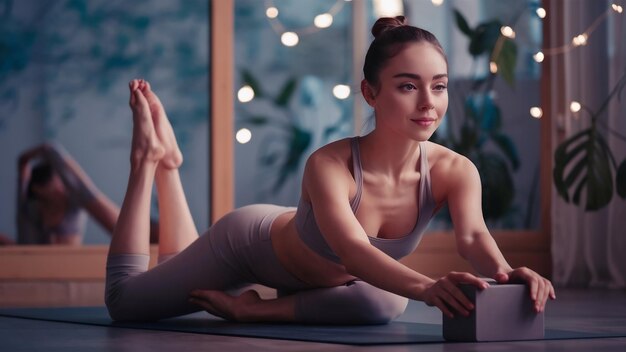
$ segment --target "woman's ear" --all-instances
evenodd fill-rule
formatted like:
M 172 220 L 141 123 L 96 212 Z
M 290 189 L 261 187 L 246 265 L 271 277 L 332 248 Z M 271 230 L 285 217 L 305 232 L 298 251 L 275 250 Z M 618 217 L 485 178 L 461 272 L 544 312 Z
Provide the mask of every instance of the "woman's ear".
M 374 107 L 375 101 L 375 95 L 373 90 L 369 83 L 364 79 L 361 82 L 361 91 L 364 98 L 368 104 L 372 107 Z

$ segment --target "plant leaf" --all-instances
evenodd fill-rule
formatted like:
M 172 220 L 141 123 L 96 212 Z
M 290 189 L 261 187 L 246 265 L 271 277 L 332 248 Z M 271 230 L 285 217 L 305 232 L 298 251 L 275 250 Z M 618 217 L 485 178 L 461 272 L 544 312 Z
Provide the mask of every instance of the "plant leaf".
M 612 198 L 613 188 L 610 158 L 610 153 L 602 136 L 598 134 L 593 126 L 571 137 L 558 146 L 555 152 L 555 167 L 553 172 L 554 182 L 559 195 L 567 202 L 569 202 L 569 190 L 576 182 L 583 175 L 575 187 L 572 200 L 576 205 L 580 205 L 582 192 L 585 191 L 586 197 L 585 210 L 594 211 L 602 208 L 608 204 Z M 574 166 L 570 167 L 566 175 L 565 171 L 572 162 L 577 162 Z M 575 146 L 572 150 L 568 151 L 570 146 Z
M 512 164 L 513 170 L 517 170 L 520 165 L 520 161 L 518 152 L 516 147 L 512 140 L 505 134 L 498 133 L 493 135 L 492 134 L 492 139 L 502 152 L 506 155 L 508 159 Z
M 584 209 L 593 211 L 601 209 L 610 202 L 613 194 L 613 180 L 608 152 L 604 144 L 600 143 L 598 140 L 604 138 L 596 133 L 591 133 L 589 141 L 587 185 L 587 201 Z
M 501 217 L 509 211 L 514 197 L 515 192 L 514 185 L 511 174 L 504 159 L 500 155 L 493 153 L 480 153 L 475 162 L 480 174 L 482 187 L 482 206 L 485 219 L 496 219 Z
M 312 139 L 311 133 L 296 126 L 293 126 L 289 138 L 289 143 L 287 147 L 287 156 L 284 162 L 280 167 L 278 174 L 278 178 L 273 188 L 274 192 L 280 190 L 284 183 L 291 174 L 298 170 L 299 165 L 304 158 L 305 153 L 311 143 Z
M 290 78 L 284 85 L 279 94 L 275 99 L 274 102 L 277 106 L 284 107 L 288 105 L 290 99 L 293 94 L 297 85 L 297 80 L 294 78 Z
M 626 159 L 622 161 L 622 162 L 618 168 L 616 174 L 616 184 L 617 192 L 620 197 L 624 199 L 626 199 Z
M 244 120 L 243 119 L 243 123 L 251 124 L 252 125 L 261 126 L 266 124 L 269 123 L 270 119 L 265 116 L 255 115 L 249 117 Z
M 460 134 L 460 138 L 459 143 L 456 150 L 460 153 L 467 156 L 470 150 L 474 149 L 478 142 L 478 135 L 475 128 L 473 128 L 466 122 L 461 128 Z
M 464 16 L 456 9 L 453 9 L 457 26 L 462 33 L 471 38 L 473 32 L 469 25 L 468 24 Z
M 501 119 L 501 112 L 499 107 L 494 103 L 493 99 L 490 94 L 484 94 L 483 96 L 481 109 L 482 113 L 480 117 L 482 129 L 488 133 L 492 133 L 500 129 L 502 124 Z
M 500 29 L 502 25 L 500 21 L 494 20 L 492 21 L 480 24 L 474 31 L 470 39 L 469 51 L 472 56 L 478 56 L 484 53 L 490 53 L 492 52 L 496 42 L 500 35 Z
M 252 88 L 254 92 L 256 97 L 263 97 L 264 93 L 260 86 L 260 85 L 256 79 L 251 72 L 246 69 L 243 69 L 241 73 L 243 82 L 248 85 Z
M 498 72 L 501 76 L 509 85 L 509 86 L 513 87 L 515 83 L 515 69 L 517 58 L 517 46 L 514 41 L 507 38 L 505 38 L 500 50 L 495 59 L 496 63 L 498 67 Z
M 582 139 L 584 145 L 584 139 L 591 133 L 591 129 L 588 128 L 567 139 L 558 146 L 554 154 L 554 158 L 553 181 L 558 194 L 563 198 L 565 202 L 569 203 L 570 200 L 568 192 L 568 187 L 565 182 L 565 169 L 574 157 L 579 153 L 581 148 L 576 148 L 572 151 L 568 153 L 568 148 L 575 143 L 579 143 Z M 586 150 L 583 146 L 582 151 Z
M 577 180 L 588 165 L 589 159 L 586 155 L 579 160 L 578 161 L 575 166 L 571 168 L 569 173 L 566 175 L 565 180 L 565 186 L 569 189 L 575 182 Z M 585 178 L 587 177 L 586 175 Z

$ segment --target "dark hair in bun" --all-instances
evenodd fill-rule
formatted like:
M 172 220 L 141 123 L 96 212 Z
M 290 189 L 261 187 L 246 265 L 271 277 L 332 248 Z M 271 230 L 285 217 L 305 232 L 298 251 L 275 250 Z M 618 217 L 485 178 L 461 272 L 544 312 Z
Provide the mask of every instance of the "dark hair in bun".
M 433 45 L 442 55 L 447 63 L 447 58 L 441 45 L 435 36 L 429 31 L 413 26 L 407 24 L 407 19 L 403 16 L 379 18 L 373 26 L 371 32 L 375 39 L 371 44 L 366 55 L 363 70 L 365 80 L 376 87 L 379 83 L 378 75 L 388 61 L 400 52 L 406 44 L 410 43 L 427 42 Z
M 406 17 L 402 16 L 398 16 L 394 17 L 387 17 L 379 18 L 373 26 L 371 30 L 372 35 L 376 38 L 380 36 L 383 33 L 389 30 L 399 27 L 407 25 Z

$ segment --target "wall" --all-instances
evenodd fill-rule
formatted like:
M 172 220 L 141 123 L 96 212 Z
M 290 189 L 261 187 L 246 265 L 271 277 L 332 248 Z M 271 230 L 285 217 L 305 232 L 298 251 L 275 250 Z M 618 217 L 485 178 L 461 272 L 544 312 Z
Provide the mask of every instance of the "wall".
M 124 2 L 73 0 L 44 1 L 5 1 L 0 11 L 4 12 L 0 32 L 0 148 L 0 162 L 3 166 L 0 171 L 0 232 L 15 237 L 16 164 L 19 153 L 25 149 L 47 140 L 54 140 L 62 143 L 91 177 L 97 186 L 117 204 L 121 204 L 126 187 L 129 167 L 129 152 L 132 124 L 128 101 L 128 81 L 137 77 L 148 79 L 165 105 L 186 158 L 181 173 L 194 218 L 200 231 L 208 226 L 208 33 L 208 1 L 162 1 L 150 0 Z M 91 220 L 87 227 L 85 243 L 108 243 L 108 235 Z

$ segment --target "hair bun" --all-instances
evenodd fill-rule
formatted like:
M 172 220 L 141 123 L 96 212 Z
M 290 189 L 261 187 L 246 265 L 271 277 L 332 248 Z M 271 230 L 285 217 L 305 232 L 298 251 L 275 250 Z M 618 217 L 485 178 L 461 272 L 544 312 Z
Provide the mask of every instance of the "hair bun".
M 371 32 L 375 39 L 389 30 L 399 27 L 407 25 L 407 19 L 403 16 L 397 16 L 393 17 L 383 17 L 378 19 L 373 26 Z

